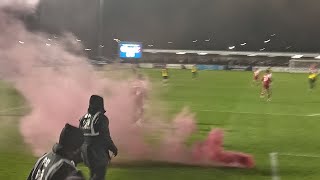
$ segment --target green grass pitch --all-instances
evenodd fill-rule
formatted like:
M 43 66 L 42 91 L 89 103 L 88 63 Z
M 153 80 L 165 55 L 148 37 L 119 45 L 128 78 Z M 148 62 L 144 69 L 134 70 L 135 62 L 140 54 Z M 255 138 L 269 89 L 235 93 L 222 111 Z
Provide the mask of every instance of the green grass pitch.
M 307 74 L 273 73 L 274 82 L 272 87 L 273 95 L 271 103 L 259 98 L 260 87 L 251 86 L 252 72 L 200 71 L 198 79 L 192 80 L 190 70 L 170 70 L 168 86 L 161 87 L 161 99 L 168 103 L 169 114 L 173 115 L 181 110 L 184 106 L 188 106 L 192 112 L 196 113 L 199 132 L 194 135 L 194 139 L 204 139 L 211 128 L 223 128 L 225 132 L 225 149 L 244 152 L 253 154 L 257 164 L 254 169 L 206 168 L 176 166 L 167 164 L 127 166 L 118 166 L 109 168 L 107 180 L 134 180 L 147 179 L 160 180 L 167 179 L 178 180 L 182 179 L 187 180 L 202 179 L 209 180 L 213 179 L 236 180 L 268 180 L 272 178 L 271 173 L 269 153 L 274 152 L 279 153 L 278 160 L 278 174 L 282 180 L 320 179 L 320 158 L 316 157 L 320 154 L 320 121 L 320 86 L 311 92 L 308 88 Z M 18 180 L 26 178 L 35 161 L 28 148 L 23 142 L 18 130 L 19 119 L 22 114 L 19 109 L 8 112 L 2 111 L 12 107 L 24 106 L 23 98 L 10 86 L 2 81 L 0 85 L 0 180 Z M 161 82 L 161 70 L 142 70 L 151 77 L 153 82 Z

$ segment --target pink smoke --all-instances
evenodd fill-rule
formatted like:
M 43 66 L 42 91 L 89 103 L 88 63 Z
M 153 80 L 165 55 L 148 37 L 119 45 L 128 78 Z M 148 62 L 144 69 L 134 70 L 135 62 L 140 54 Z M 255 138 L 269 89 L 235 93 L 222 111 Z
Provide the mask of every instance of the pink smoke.
M 89 95 L 98 94 L 105 96 L 106 115 L 110 118 L 111 135 L 119 150 L 119 155 L 131 160 L 153 160 L 198 165 L 219 165 L 241 167 L 254 167 L 253 158 L 249 155 L 224 151 L 222 146 L 223 136 L 222 131 L 212 131 L 207 140 L 190 148 L 185 145 L 187 140 L 196 130 L 195 117 L 185 109 L 170 122 L 160 117 L 153 117 L 144 120 L 142 127 L 135 126 L 137 106 L 136 96 L 132 92 L 130 81 L 126 79 L 118 80 L 101 76 L 92 66 L 87 63 L 87 58 L 82 55 L 76 55 L 65 50 L 65 46 L 76 51 L 82 47 L 73 43 L 76 38 L 69 35 L 62 37 L 57 42 L 52 42 L 50 46 L 46 45 L 47 36 L 43 34 L 34 34 L 26 31 L 24 27 L 17 21 L 0 12 L 0 27 L 3 31 L 0 37 L 0 78 L 13 83 L 26 99 L 32 109 L 30 113 L 21 119 L 20 130 L 25 141 L 32 149 L 35 155 L 39 155 L 49 150 L 53 143 L 57 141 L 60 131 L 66 122 L 78 126 L 78 120 L 87 111 Z M 157 143 L 153 144 L 147 143 L 146 138 L 154 135 L 158 138 Z
M 39 0 L 0 0 L 0 7 L 16 7 L 20 9 L 23 8 L 27 9 L 31 9 L 36 6 L 39 2 Z
M 196 144 L 193 149 L 193 158 L 195 162 L 202 164 L 206 164 L 210 165 L 214 162 L 218 163 L 221 165 L 225 165 L 233 167 L 252 168 L 255 164 L 253 159 L 252 156 L 242 153 L 236 152 L 224 151 L 223 146 L 223 131 L 219 129 L 215 129 L 217 130 L 212 130 L 206 140 L 202 142 Z

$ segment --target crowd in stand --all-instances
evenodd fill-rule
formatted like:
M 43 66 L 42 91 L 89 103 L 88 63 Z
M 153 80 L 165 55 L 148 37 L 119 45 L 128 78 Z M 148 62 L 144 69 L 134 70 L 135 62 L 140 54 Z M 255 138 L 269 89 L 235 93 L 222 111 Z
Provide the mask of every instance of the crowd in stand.
M 178 55 L 174 54 L 156 53 L 144 53 L 143 58 L 139 60 L 139 62 L 148 63 L 155 63 L 178 64 L 204 64 L 213 65 L 211 64 L 218 65 L 230 65 L 253 66 L 288 66 L 289 62 L 291 58 L 287 57 L 274 57 L 256 56 L 252 57 L 246 56 L 231 56 L 225 55 L 227 56 L 215 55 L 206 55 L 202 56 L 195 54 L 190 54 Z

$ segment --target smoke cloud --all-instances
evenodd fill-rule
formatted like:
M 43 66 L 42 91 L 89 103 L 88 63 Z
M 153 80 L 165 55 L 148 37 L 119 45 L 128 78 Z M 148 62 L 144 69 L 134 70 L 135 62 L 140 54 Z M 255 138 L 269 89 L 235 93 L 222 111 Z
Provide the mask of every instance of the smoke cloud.
M 0 0 L 0 8 L 3 9 L 8 8 L 12 10 L 28 12 L 31 12 L 35 10 L 37 5 L 39 2 L 39 0 Z
M 0 3 L 0 7 L 8 6 L 12 7 L 17 6 L 28 6 L 28 8 L 31 8 L 36 6 L 39 2 L 39 0 L 1 0 Z
M 13 84 L 23 95 L 32 109 L 30 113 L 21 119 L 20 130 L 25 141 L 32 149 L 35 155 L 40 155 L 51 149 L 53 143 L 57 141 L 59 134 L 66 122 L 78 127 L 78 120 L 87 110 L 89 97 L 93 94 L 98 94 L 105 97 L 106 113 L 110 120 L 111 135 L 119 150 L 119 155 L 126 160 L 153 160 L 198 165 L 218 165 L 249 168 L 254 166 L 253 158 L 249 155 L 223 151 L 223 132 L 219 130 L 213 130 L 205 141 L 197 143 L 189 148 L 185 144 L 189 137 L 196 132 L 196 121 L 194 117 L 189 111 L 184 109 L 172 120 L 167 120 L 160 116 L 147 116 L 141 128 L 135 125 L 137 108 L 136 95 L 132 93 L 131 80 L 127 79 L 121 80 L 103 76 L 88 63 L 86 56 L 82 53 L 83 47 L 76 41 L 76 37 L 67 34 L 56 39 L 50 39 L 50 35 L 29 33 L 20 21 L 5 13 L 0 11 L 0 27 L 2 31 L 0 37 L 0 78 Z M 146 79 L 144 89 L 148 92 L 152 84 Z M 154 142 L 148 142 L 148 138 L 153 136 L 158 138 L 153 138 Z

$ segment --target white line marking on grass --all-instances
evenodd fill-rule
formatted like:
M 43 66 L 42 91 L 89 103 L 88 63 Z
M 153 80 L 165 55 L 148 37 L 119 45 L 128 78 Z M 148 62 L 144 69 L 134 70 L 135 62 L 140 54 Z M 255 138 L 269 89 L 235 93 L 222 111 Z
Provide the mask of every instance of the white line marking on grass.
M 310 116 L 308 117 L 320 116 L 320 114 L 311 114 L 307 116 Z
M 9 112 L 14 110 L 25 109 L 29 107 L 25 106 L 20 106 L 18 107 L 13 107 L 1 110 L 0 109 L 0 113 L 4 113 Z
M 278 169 L 279 164 L 278 161 L 278 156 L 287 156 L 298 157 L 315 158 L 320 158 L 320 155 L 310 154 L 303 154 L 287 153 L 281 153 L 273 152 L 269 154 L 270 160 L 271 170 L 272 180 L 279 180 L 281 179 L 278 171 L 279 167 Z
M 280 116 L 290 116 L 305 117 L 309 116 L 310 115 L 294 114 L 288 114 L 272 113 L 265 113 L 249 112 L 242 112 L 228 111 L 224 111 L 208 110 L 201 110 L 199 111 L 208 112 L 215 112 L 226 113 L 241 114 L 248 114 L 261 115 L 265 115 Z
M 315 158 L 320 158 L 320 155 L 306 154 L 301 154 L 287 153 L 279 153 L 280 156 L 289 156 L 300 157 Z
M 275 152 L 269 154 L 270 158 L 271 168 L 272 180 L 280 180 L 280 177 L 278 175 L 278 159 L 277 155 L 279 155 Z

